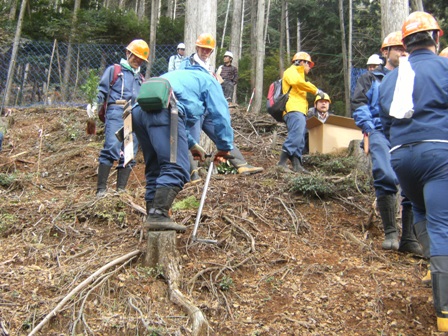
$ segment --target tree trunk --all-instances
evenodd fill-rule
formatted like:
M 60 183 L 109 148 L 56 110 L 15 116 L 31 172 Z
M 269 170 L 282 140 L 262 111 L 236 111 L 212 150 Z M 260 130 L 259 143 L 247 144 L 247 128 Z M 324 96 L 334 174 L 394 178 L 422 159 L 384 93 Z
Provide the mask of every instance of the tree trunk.
M 412 12 L 417 11 L 424 11 L 423 1 L 421 0 L 411 0 L 411 4 Z
M 240 46 L 241 44 L 242 17 L 243 19 L 242 10 L 243 0 L 234 0 L 233 9 L 231 28 L 230 50 L 234 56 L 232 63 L 238 70 L 238 65 L 241 52 Z M 236 100 L 237 84 L 234 91 L 233 101 L 234 103 Z
M 228 0 L 226 13 L 225 18 L 224 24 L 223 31 L 222 35 L 220 48 L 223 49 L 224 47 L 224 43 L 226 32 L 228 17 L 230 9 L 231 0 Z
M 347 44 L 345 32 L 344 15 L 343 4 L 343 0 L 339 0 L 339 13 L 340 21 L 341 37 L 342 53 L 343 67 L 345 94 L 346 113 L 344 114 L 350 113 L 350 101 L 349 94 L 350 90 L 349 83 L 349 76 L 347 64 Z
M 288 1 L 286 1 L 285 6 L 285 23 L 286 41 L 286 48 L 287 58 L 288 62 L 290 62 L 292 58 L 291 55 L 290 43 L 289 26 L 289 18 L 288 5 Z M 301 50 L 296 50 L 299 51 Z
M 251 50 L 257 50 L 256 30 L 257 22 L 257 0 L 249 0 L 251 3 L 251 19 L 250 17 L 251 23 L 251 33 L 250 37 L 251 45 Z M 250 76 L 251 88 L 255 88 L 256 78 L 256 61 L 255 63 L 253 56 L 251 59 L 251 72 Z
M 150 78 L 151 74 L 152 65 L 153 65 L 155 58 L 156 35 L 157 29 L 158 19 L 158 15 L 160 3 L 160 0 L 152 0 L 151 5 L 151 14 L 150 33 L 149 42 L 150 54 L 146 72 L 145 77 L 146 79 Z
M 9 19 L 10 21 L 14 21 L 16 17 L 17 6 L 18 0 L 12 0 L 9 14 Z
M 145 16 L 146 14 L 146 0 L 140 0 L 137 12 L 137 16 L 140 22 Z M 160 2 L 160 0 L 156 0 L 156 2 Z M 160 6 L 161 5 L 157 6 L 160 7 Z M 158 10 L 157 13 L 158 15 Z M 153 0 L 152 2 L 154 2 Z
M 299 51 L 301 50 L 301 26 L 300 21 L 301 20 L 297 19 L 297 46 L 296 50 Z
M 284 63 L 285 53 L 285 18 L 286 4 L 286 0 L 282 0 L 281 3 L 281 15 L 280 30 L 280 34 L 279 55 L 279 68 L 280 72 L 279 75 L 281 79 L 283 77 L 283 73 L 285 69 Z
M 265 7 L 265 0 L 258 0 L 257 13 L 257 19 L 256 38 L 257 42 L 256 55 L 256 68 L 255 95 L 254 100 L 253 107 L 252 111 L 260 112 L 262 103 L 263 91 L 263 74 L 264 64 L 265 46 L 263 38 L 264 27 Z
M 184 42 L 186 45 L 186 55 L 189 55 L 195 52 L 195 42 L 198 36 L 203 33 L 209 33 L 213 35 L 216 40 L 217 38 L 216 32 L 217 10 L 217 0 L 209 0 L 201 2 L 196 0 L 186 0 L 186 4 Z M 209 61 L 213 69 L 215 68 L 216 56 L 216 52 L 211 54 Z
M 408 0 L 381 0 L 381 17 L 382 37 L 382 41 L 389 33 L 396 31 L 401 30 L 402 25 L 409 13 L 409 7 Z
M 22 2 L 18 20 L 15 35 L 12 53 L 9 65 L 7 80 L 7 84 L 6 84 L 4 100 L 2 106 L 2 110 L 4 106 L 9 104 L 9 100 L 14 74 L 17 56 L 20 41 L 22 25 L 27 3 L 27 0 L 22 0 Z
M 73 52 L 73 43 L 76 35 L 77 17 L 81 4 L 81 0 L 75 0 L 74 9 L 71 26 L 71 30 L 67 52 L 64 72 L 64 76 L 62 88 L 62 96 L 65 101 L 69 101 L 69 94 L 71 91 L 69 88 L 69 82 L 71 75 L 72 56 Z

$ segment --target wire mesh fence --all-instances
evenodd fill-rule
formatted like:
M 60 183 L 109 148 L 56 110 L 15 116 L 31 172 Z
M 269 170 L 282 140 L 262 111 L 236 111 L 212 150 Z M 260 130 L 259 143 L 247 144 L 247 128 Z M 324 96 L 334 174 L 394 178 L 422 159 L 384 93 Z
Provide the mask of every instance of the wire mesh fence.
M 13 46 L 0 55 L 0 91 L 3 97 L 2 107 L 22 107 L 38 105 L 69 105 L 78 106 L 87 104 L 86 92 L 83 88 L 92 69 L 100 77 L 108 66 L 119 62 L 121 58 L 125 57 L 125 51 L 126 45 L 100 44 L 70 44 L 59 42 L 47 42 L 22 40 L 19 45 L 13 78 L 8 78 L 8 72 Z M 169 58 L 176 52 L 176 45 L 158 45 L 153 52 L 154 56 L 154 61 L 151 67 L 151 76 L 159 76 L 167 71 Z M 12 81 L 8 103 L 4 99 L 8 80 Z M 145 62 L 142 67 L 142 73 L 146 74 L 147 69 Z

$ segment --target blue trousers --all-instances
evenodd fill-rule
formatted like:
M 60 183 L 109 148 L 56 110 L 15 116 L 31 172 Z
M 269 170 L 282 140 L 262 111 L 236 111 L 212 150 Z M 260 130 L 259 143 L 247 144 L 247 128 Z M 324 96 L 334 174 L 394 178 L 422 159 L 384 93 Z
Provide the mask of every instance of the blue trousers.
M 404 192 L 411 201 L 413 205 L 414 219 L 414 224 L 426 219 L 428 234 L 430 238 L 430 256 L 448 256 L 448 143 L 423 142 L 411 145 L 407 145 L 393 151 L 391 155 L 391 163 L 398 177 L 401 186 Z
M 390 161 L 391 156 L 389 152 L 391 145 L 381 130 L 373 130 L 369 135 L 369 147 L 372 164 L 372 171 L 376 196 L 377 197 L 390 194 L 396 194 L 398 190 L 397 185 L 399 183 Z
M 284 116 L 284 120 L 286 124 L 288 133 L 287 132 L 287 137 L 281 149 L 285 152 L 291 157 L 295 156 L 301 159 L 303 150 L 305 146 L 305 139 L 306 121 L 306 117 L 304 113 L 298 112 L 289 112 Z
M 178 127 L 178 146 L 176 163 L 170 163 L 170 110 L 164 109 L 157 113 L 150 113 L 143 111 L 138 105 L 133 108 L 133 128 L 142 149 L 145 163 L 146 191 L 145 196 L 146 202 L 154 199 L 155 190 L 159 187 L 178 187 L 182 189 L 184 184 L 188 182 L 190 177 L 189 170 L 188 145 L 187 141 L 185 119 L 184 115 L 179 114 Z
M 123 108 L 124 107 L 120 106 L 113 105 L 108 107 L 105 118 L 105 141 L 99 157 L 99 163 L 111 166 L 113 165 L 114 161 L 118 161 L 118 168 L 124 168 L 123 165 L 124 160 L 123 151 L 123 143 L 118 140 L 115 135 L 115 132 L 119 130 L 123 125 Z M 138 147 L 138 141 L 134 136 L 134 158 L 137 153 Z M 128 165 L 132 167 L 137 163 L 133 159 Z

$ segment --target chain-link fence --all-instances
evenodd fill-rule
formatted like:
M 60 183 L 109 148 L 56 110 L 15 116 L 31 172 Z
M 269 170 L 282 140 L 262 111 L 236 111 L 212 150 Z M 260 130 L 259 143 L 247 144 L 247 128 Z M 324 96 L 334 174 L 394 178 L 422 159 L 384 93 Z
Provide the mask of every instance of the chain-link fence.
M 41 104 L 58 105 L 83 105 L 87 103 L 87 98 L 83 87 L 92 69 L 101 77 L 107 66 L 117 63 L 125 56 L 125 45 L 97 44 L 72 44 L 70 49 L 68 43 L 53 42 L 28 41 L 22 40 L 19 46 L 13 78 L 8 78 L 8 71 L 13 47 L 0 54 L 0 91 L 2 95 L 2 107 L 23 107 Z M 151 53 L 155 55 L 151 70 L 151 76 L 159 76 L 167 71 L 169 57 L 176 52 L 176 45 L 158 45 Z M 8 80 L 12 80 L 12 84 L 8 104 L 4 100 Z M 146 74 L 146 62 L 142 67 L 142 73 Z

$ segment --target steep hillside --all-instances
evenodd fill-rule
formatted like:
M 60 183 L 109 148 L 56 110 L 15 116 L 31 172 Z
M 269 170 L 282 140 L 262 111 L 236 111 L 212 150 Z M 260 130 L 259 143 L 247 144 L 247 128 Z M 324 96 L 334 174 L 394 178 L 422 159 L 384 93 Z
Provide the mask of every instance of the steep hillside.
M 251 164 L 264 166 L 265 172 L 252 176 L 225 174 L 212 175 L 198 235 L 219 240 L 217 245 L 192 243 L 191 235 L 204 182 L 189 185 L 177 196 L 173 217 L 188 226 L 187 233 L 178 235 L 178 249 L 181 256 L 182 291 L 204 314 L 210 324 L 210 335 L 431 335 L 436 331 L 431 289 L 419 283 L 426 270 L 426 262 L 416 257 L 381 250 L 382 232 L 379 221 L 371 211 L 374 198 L 369 182 L 354 170 L 348 172 L 341 168 L 347 159 L 344 153 L 337 156 L 308 156 L 304 165 L 313 172 L 312 180 L 282 172 L 275 168 L 285 131 L 284 125 L 275 126 L 267 116 L 255 118 L 235 109 L 233 113 L 236 141 Z M 191 335 L 191 321 L 181 309 L 169 300 L 163 268 L 142 267 L 142 254 L 108 269 L 80 291 L 67 297 L 73 289 L 106 264 L 135 250 L 146 250 L 146 233 L 142 230 L 144 202 L 144 168 L 141 152 L 126 193 L 114 194 L 116 174 L 109 179 L 110 193 L 103 199 L 95 199 L 97 157 L 102 144 L 101 135 L 89 136 L 85 134 L 85 111 L 73 109 L 41 109 L 13 110 L 0 162 L 0 335 L 26 335 L 65 299 L 60 311 L 43 326 L 40 335 Z M 366 231 L 369 215 L 373 215 L 373 225 Z

